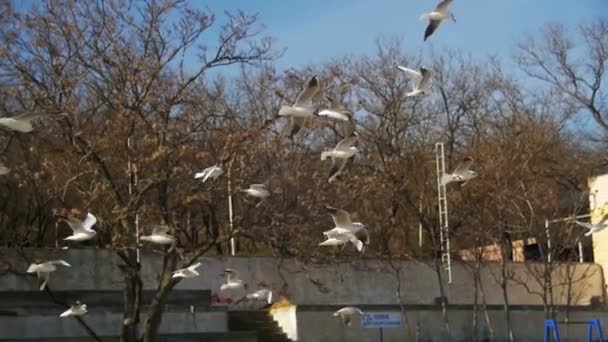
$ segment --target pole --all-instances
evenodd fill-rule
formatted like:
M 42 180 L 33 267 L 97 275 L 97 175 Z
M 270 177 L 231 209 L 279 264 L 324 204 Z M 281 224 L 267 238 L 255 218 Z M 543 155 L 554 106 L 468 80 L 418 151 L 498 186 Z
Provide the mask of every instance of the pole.
M 381 328 L 379 329 L 380 335 L 380 342 L 383 342 L 383 329 Z
M 547 260 L 550 264 L 551 260 L 551 239 L 549 229 L 549 221 L 547 218 L 545 221 L 545 230 L 547 241 Z
M 128 166 L 128 170 L 129 180 L 128 187 L 129 195 L 131 198 L 133 191 L 133 187 L 137 185 L 137 173 L 133 171 L 130 155 L 131 151 L 130 150 L 132 146 L 130 137 L 127 138 L 128 156 L 127 160 Z M 140 261 L 140 250 L 139 246 L 140 242 L 139 239 L 140 235 L 139 226 L 139 216 L 137 212 L 135 215 L 135 231 L 136 253 L 136 259 L 138 264 Z
M 232 161 L 228 165 L 227 179 L 228 202 L 229 219 L 230 239 L 230 248 L 231 256 L 235 256 L 236 250 L 235 240 L 233 235 L 234 231 L 233 224 L 233 209 L 232 194 L 231 173 Z

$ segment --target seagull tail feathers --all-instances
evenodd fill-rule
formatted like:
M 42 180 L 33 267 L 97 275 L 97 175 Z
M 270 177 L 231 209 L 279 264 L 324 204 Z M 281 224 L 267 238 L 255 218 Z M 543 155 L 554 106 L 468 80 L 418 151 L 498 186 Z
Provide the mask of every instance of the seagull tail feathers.
M 331 153 L 329 151 L 325 151 L 321 153 L 321 160 L 324 160 L 331 156 Z
M 70 314 L 70 310 L 68 310 L 60 314 L 60 317 L 68 317 Z

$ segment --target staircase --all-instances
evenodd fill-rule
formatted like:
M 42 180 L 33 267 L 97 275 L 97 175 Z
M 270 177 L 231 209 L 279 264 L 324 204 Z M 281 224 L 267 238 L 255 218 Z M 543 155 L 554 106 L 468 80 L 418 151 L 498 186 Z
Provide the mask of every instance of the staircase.
M 257 334 L 259 342 L 289 342 L 291 341 L 275 321 L 267 310 L 259 310 L 255 311 L 234 311 L 228 312 L 228 327 L 230 331 L 255 331 Z

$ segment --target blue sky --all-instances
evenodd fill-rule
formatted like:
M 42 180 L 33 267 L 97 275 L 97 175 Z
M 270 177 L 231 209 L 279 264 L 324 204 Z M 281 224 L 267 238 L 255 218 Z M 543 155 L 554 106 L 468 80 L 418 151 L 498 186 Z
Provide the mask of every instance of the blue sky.
M 433 9 L 437 2 L 430 0 L 317 0 L 298 1 L 278 0 L 208 0 L 204 4 L 220 13 L 225 10 L 242 9 L 249 12 L 257 12 L 267 29 L 266 33 L 278 39 L 278 46 L 287 49 L 283 57 L 277 64 L 282 68 L 297 67 L 310 63 L 320 63 L 332 57 L 337 57 L 348 54 L 375 53 L 375 39 L 382 35 L 399 38 L 407 52 L 416 55 L 419 51 L 428 52 L 431 47 L 438 51 L 444 48 L 455 48 L 470 52 L 473 57 L 483 57 L 493 53 L 506 58 L 511 56 L 514 44 L 528 34 L 538 33 L 541 26 L 549 22 L 559 22 L 572 27 L 589 19 L 608 14 L 608 0 L 454 0 L 451 9 L 458 23 L 444 23 L 425 44 L 422 39 L 426 24 L 418 19 L 420 14 Z

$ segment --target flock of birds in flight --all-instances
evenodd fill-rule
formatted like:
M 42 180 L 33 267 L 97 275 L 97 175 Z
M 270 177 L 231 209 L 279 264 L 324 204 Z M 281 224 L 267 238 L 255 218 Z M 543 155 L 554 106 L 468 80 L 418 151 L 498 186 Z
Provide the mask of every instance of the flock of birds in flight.
M 319 76 L 313 76 L 298 96 L 293 105 L 280 107 L 278 116 L 290 118 L 290 127 L 289 134 L 291 138 L 303 129 L 309 120 L 316 116 L 344 122 L 351 121 L 351 115 L 337 99 L 326 96 L 329 108 L 318 111 L 312 102 L 319 89 Z M 325 206 L 333 220 L 335 227 L 323 233 L 325 239 L 319 246 L 345 246 L 351 242 L 359 252 L 363 252 L 365 247 L 370 241 L 369 232 L 363 223 L 352 221 L 350 213 L 341 209 Z M 328 183 L 334 182 L 344 169 L 347 163 L 358 151 L 356 146 L 359 136 L 356 131 L 339 142 L 333 149 L 321 153 L 321 160 L 331 159 L 332 164 L 329 174 Z M 410 79 L 411 90 L 405 96 L 426 96 L 431 94 L 431 71 L 422 65 L 417 71 L 397 64 L 396 67 Z M 72 229 L 72 234 L 63 240 L 81 242 L 93 239 L 97 235 L 93 227 L 98 219 L 89 212 L 84 220 L 66 217 L 60 218 Z M 425 41 L 446 18 L 455 21 L 454 15 L 447 9 L 452 0 L 444 0 L 432 12 L 423 14 L 420 19 L 430 21 L 423 37 Z M 0 127 L 24 133 L 33 132 L 32 121 L 44 114 L 35 112 L 29 112 L 17 116 L 0 118 Z M 26 272 L 36 274 L 41 284 L 39 289 L 44 290 L 49 280 L 50 274 L 57 270 L 58 266 L 71 267 L 65 260 L 52 260 L 40 263 L 32 263 Z M 169 227 L 164 225 L 154 226 L 150 235 L 141 236 L 140 240 L 163 246 L 171 246 L 169 251 L 174 247 L 177 241 L 175 237 L 169 234 Z M 478 175 L 469 169 L 473 160 L 468 158 L 453 171 L 444 175 L 440 181 L 445 185 L 452 182 L 466 182 Z M 244 281 L 239 279 L 237 271 L 230 269 L 224 269 L 225 283 L 220 286 L 219 292 L 244 289 L 246 285 Z M 258 206 L 271 194 L 264 184 L 252 184 L 246 189 L 239 189 L 243 194 L 259 199 Z M 221 166 L 215 165 L 195 174 L 195 179 L 200 179 L 202 183 L 220 177 L 223 173 Z M 176 270 L 172 273 L 172 278 L 191 278 L 199 276 L 198 269 L 202 264 L 198 262 L 185 268 Z M 263 288 L 247 295 L 243 299 L 252 300 L 260 300 L 272 305 L 274 291 Z M 344 307 L 333 314 L 341 317 L 344 325 L 351 326 L 351 315 L 364 313 L 360 309 L 352 307 Z M 81 316 L 87 313 L 87 306 L 77 301 L 59 317 Z M 10 174 L 9 168 L 0 162 L 0 176 Z M 365 241 L 359 238 L 360 233 L 365 233 Z
M 298 96 L 293 105 L 281 106 L 278 116 L 290 118 L 290 138 L 302 130 L 313 117 L 320 116 L 339 121 L 346 122 L 351 120 L 351 113 L 343 108 L 342 104 L 336 99 L 326 96 L 329 108 L 318 111 L 312 102 L 319 89 L 319 76 L 313 76 Z M 350 213 L 341 209 L 325 206 L 333 220 L 335 227 L 323 233 L 325 239 L 319 246 L 345 246 L 351 242 L 359 252 L 363 252 L 365 247 L 370 241 L 369 232 L 363 223 L 352 221 Z M 347 163 L 358 151 L 356 146 L 359 137 L 356 131 L 342 140 L 332 149 L 321 153 L 321 160 L 331 159 L 332 164 L 327 182 L 332 183 L 343 171 Z M 405 96 L 426 96 L 431 94 L 431 83 L 432 71 L 422 65 L 417 71 L 397 64 L 396 69 L 401 71 L 409 78 L 411 89 Z M 98 219 L 89 212 L 84 220 L 72 218 L 59 218 L 67 223 L 74 233 L 63 240 L 79 242 L 90 240 L 96 236 L 96 232 L 92 228 Z M 441 23 L 446 20 L 456 21 L 454 16 L 447 8 L 453 0 L 442 0 L 433 11 L 424 14 L 419 18 L 429 22 L 424 34 L 425 41 L 433 34 Z M 446 173 L 438 180 L 442 186 L 456 181 L 464 185 L 478 174 L 470 169 L 473 162 L 472 158 L 468 157 L 450 173 Z M 32 263 L 26 273 L 35 273 L 41 283 L 40 290 L 44 290 L 49 280 L 50 273 L 57 271 L 57 266 L 72 267 L 65 260 L 52 260 L 37 264 Z M 0 118 L 0 127 L 25 133 L 33 131 L 32 120 L 42 115 L 38 113 L 26 113 L 19 116 Z M 150 235 L 141 236 L 140 240 L 163 246 L 171 246 L 169 251 L 176 246 L 176 238 L 169 234 L 169 226 L 160 225 L 153 228 Z M 219 287 L 220 292 L 245 289 L 246 283 L 239 278 L 237 271 L 227 268 L 224 272 L 226 282 Z M 264 184 L 252 184 L 246 189 L 239 189 L 243 194 L 259 199 L 258 206 L 271 194 Z M 195 179 L 200 179 L 202 183 L 220 177 L 223 173 L 221 166 L 215 165 L 195 174 Z M 363 315 L 363 311 L 355 307 L 344 307 L 332 314 L 341 318 L 344 325 L 351 326 L 352 316 L 356 314 Z M 202 265 L 198 262 L 185 268 L 173 271 L 172 278 L 191 278 L 199 276 L 198 268 Z M 243 299 L 260 300 L 272 305 L 274 291 L 263 288 L 247 295 Z M 61 317 L 81 316 L 87 313 L 87 306 L 77 301 L 66 311 L 60 314 Z M 580 225 L 589 229 L 588 235 L 608 227 L 607 217 L 600 222 L 593 224 L 576 221 Z M 0 163 L 0 176 L 10 174 L 10 168 Z M 363 242 L 359 237 L 362 232 L 366 235 Z

